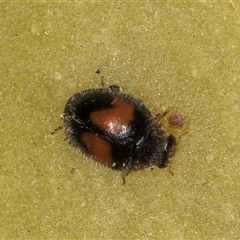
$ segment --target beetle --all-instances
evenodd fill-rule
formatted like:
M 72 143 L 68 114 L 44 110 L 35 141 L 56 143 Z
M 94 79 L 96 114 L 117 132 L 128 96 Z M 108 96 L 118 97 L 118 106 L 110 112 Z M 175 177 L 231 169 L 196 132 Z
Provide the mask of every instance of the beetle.
M 85 154 L 89 156 L 95 161 L 108 167 L 114 170 L 122 171 L 125 177 L 130 171 L 153 167 L 162 168 L 166 167 L 170 164 L 171 158 L 174 154 L 176 149 L 176 138 L 172 135 L 167 135 L 165 130 L 160 123 L 161 114 L 153 115 L 142 101 L 126 93 L 122 92 L 119 86 L 112 85 L 105 88 L 99 88 L 89 89 L 76 93 L 68 99 L 63 112 L 62 117 L 66 139 L 70 144 Z

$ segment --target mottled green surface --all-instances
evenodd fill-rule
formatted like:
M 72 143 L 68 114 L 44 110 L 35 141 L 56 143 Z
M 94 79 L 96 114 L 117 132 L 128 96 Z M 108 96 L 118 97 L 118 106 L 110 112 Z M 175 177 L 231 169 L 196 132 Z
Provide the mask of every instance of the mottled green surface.
M 190 3 L 165 1 L 161 3 L 148 2 L 122 3 L 69 3 L 1 3 L 0 8 L 1 23 L 0 54 L 0 102 L 1 106 L 0 123 L 1 146 L 0 175 L 1 210 L 0 221 L 0 237 L 9 239 L 20 238 L 38 239 L 43 238 L 61 239 L 66 238 L 93 239 L 240 239 L 240 180 L 239 176 L 240 156 L 240 106 L 239 101 L 240 89 L 240 4 L 237 0 L 223 3 Z M 153 113 L 164 112 L 168 107 L 177 106 L 187 113 L 191 124 L 187 135 L 183 136 L 173 161 L 172 169 L 174 176 L 170 175 L 168 169 L 133 172 L 127 178 L 127 184 L 123 187 L 120 174 L 95 164 L 85 158 L 63 140 L 63 132 L 59 131 L 54 135 L 50 135 L 51 131 L 60 124 L 59 117 L 68 98 L 77 91 L 100 86 L 100 76 L 104 76 L 106 85 L 118 84 L 127 92 L 143 100 Z M 101 75 L 94 74 L 97 68 L 101 69 Z

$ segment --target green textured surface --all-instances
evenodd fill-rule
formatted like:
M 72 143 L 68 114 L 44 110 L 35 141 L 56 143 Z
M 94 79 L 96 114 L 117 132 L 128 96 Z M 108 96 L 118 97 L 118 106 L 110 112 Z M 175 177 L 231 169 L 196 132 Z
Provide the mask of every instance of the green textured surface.
M 239 176 L 240 156 L 240 129 L 239 125 L 240 109 L 240 4 L 236 0 L 223 3 L 190 3 L 165 1 L 160 3 L 149 2 L 129 3 L 14 3 L 6 2 L 0 4 L 1 25 L 0 54 L 0 100 L 1 106 L 0 123 L 1 147 L 0 174 L 0 198 L 0 238 L 39 238 L 120 239 L 240 239 L 240 180 Z M 132 173 L 127 177 L 127 184 L 123 187 L 120 174 L 95 164 L 85 158 L 63 140 L 63 132 L 59 131 L 54 135 L 50 135 L 51 131 L 60 124 L 59 117 L 66 101 L 71 95 L 86 88 L 100 87 L 100 76 L 104 76 L 106 85 L 119 84 L 124 91 L 142 99 L 153 113 L 163 112 L 167 107 L 176 106 L 184 110 L 190 119 L 191 124 L 187 135 L 183 136 L 173 161 L 172 169 L 174 176 L 170 175 L 168 170 L 141 171 Z M 101 75 L 94 74 L 97 68 L 101 69 Z

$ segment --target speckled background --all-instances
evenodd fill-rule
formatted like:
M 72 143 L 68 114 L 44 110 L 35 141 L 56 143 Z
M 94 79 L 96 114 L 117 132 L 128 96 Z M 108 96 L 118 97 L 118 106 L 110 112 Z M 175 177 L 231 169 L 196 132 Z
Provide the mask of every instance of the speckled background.
M 1 22 L 0 57 L 0 127 L 1 142 L 0 149 L 0 192 L 1 196 L 0 237 L 7 239 L 25 238 L 32 239 L 68 239 L 240 239 L 240 180 L 239 176 L 240 152 L 239 102 L 240 88 L 240 2 L 231 0 L 224 3 L 200 2 L 196 3 L 178 2 L 145 2 L 123 3 L 119 2 L 63 3 L 26 3 L 2 2 L 0 10 Z M 140 171 L 132 173 L 128 176 L 126 186 L 122 185 L 120 173 L 99 166 L 80 154 L 66 142 L 62 130 L 51 136 L 50 132 L 62 123 L 58 120 L 65 103 L 72 94 L 87 88 L 100 87 L 100 77 L 104 77 L 106 85 L 117 84 L 126 92 L 144 101 L 153 114 L 165 111 L 168 107 L 177 106 L 186 112 L 190 120 L 190 126 L 187 134 L 182 137 L 171 168 L 175 175 L 170 175 L 168 169 L 157 169 L 150 171 Z M 102 70 L 100 74 L 94 73 L 98 69 Z

